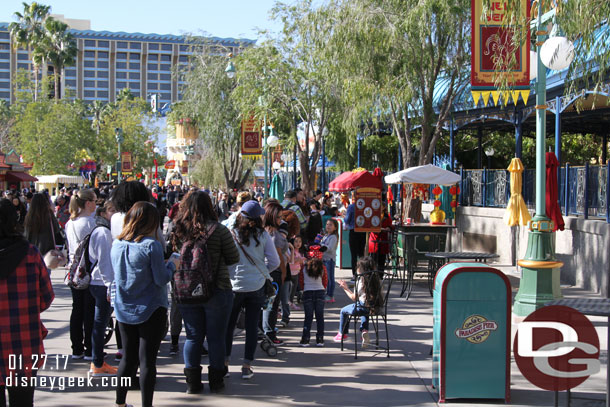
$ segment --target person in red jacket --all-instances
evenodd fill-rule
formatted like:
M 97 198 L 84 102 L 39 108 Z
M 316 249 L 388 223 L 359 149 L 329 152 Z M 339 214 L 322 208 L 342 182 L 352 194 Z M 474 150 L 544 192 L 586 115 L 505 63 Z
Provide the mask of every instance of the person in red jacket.
M 14 205 L 8 199 L 0 199 L 0 333 L 0 406 L 6 406 L 6 389 L 10 406 L 28 407 L 33 405 L 35 387 L 30 379 L 40 366 L 34 364 L 45 359 L 39 356 L 45 354 L 43 339 L 47 336 L 47 331 L 40 319 L 41 312 L 49 308 L 54 298 L 54 294 L 50 279 L 50 274 L 38 249 L 27 241 L 20 232 L 17 212 Z M 17 363 L 11 362 L 10 358 L 17 358 Z
M 390 253 L 390 241 L 389 232 L 393 230 L 392 220 L 388 213 L 386 206 L 384 204 L 382 212 L 381 232 L 379 233 L 371 232 L 369 236 L 369 254 L 376 260 L 377 266 L 377 270 L 382 274 L 385 270 L 386 255 Z

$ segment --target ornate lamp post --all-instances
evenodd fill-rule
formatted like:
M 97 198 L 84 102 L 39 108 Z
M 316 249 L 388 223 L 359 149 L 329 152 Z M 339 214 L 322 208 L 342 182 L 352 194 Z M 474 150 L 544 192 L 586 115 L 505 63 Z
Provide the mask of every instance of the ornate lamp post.
M 328 135 L 329 132 L 327 127 L 324 127 L 324 128 L 321 135 L 322 137 L 322 167 L 321 190 L 324 192 L 326 189 L 326 172 L 325 165 L 326 167 L 325 146 L 325 140 Z
M 494 147 L 489 147 L 484 150 L 485 154 L 487 157 L 487 168 L 490 169 L 491 169 L 491 159 L 494 155 L 495 151 L 493 148 Z
M 264 158 L 264 184 L 264 197 L 267 198 L 269 189 L 268 182 L 268 174 L 269 168 L 268 164 L 269 160 L 270 148 L 273 148 L 277 146 L 279 142 L 279 138 L 275 135 L 275 131 L 272 126 L 267 126 L 266 122 L 262 129 L 263 133 L 263 144 L 264 152 L 263 150 Z M 265 137 L 267 131 L 271 131 L 269 137 Z
M 121 143 L 124 141 L 123 132 L 122 128 L 115 128 L 115 136 L 118 146 L 118 150 L 117 171 L 117 183 L 121 183 Z
M 519 289 L 515 299 L 513 310 L 514 314 L 521 317 L 526 316 L 549 301 L 562 297 L 560 287 L 560 268 L 564 264 L 556 260 L 554 242 L 553 222 L 546 216 L 546 168 L 545 164 L 546 102 L 546 65 L 552 69 L 562 69 L 569 66 L 573 58 L 573 46 L 566 45 L 567 38 L 555 37 L 547 41 L 547 34 L 542 19 L 542 8 L 539 4 L 538 9 L 536 27 L 537 73 L 535 86 L 537 119 L 536 124 L 536 212 L 534 217 L 528 224 L 529 231 L 527 248 L 525 258 L 517 262 L 522 268 L 522 276 Z M 553 33 L 558 33 L 557 27 L 554 27 Z

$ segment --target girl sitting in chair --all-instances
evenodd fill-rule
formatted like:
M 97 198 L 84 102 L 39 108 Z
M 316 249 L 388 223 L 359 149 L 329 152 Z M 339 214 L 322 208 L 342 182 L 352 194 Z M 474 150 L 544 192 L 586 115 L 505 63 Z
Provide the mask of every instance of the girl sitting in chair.
M 354 302 L 342 308 L 340 315 L 340 330 L 334 338 L 334 342 L 340 342 L 347 339 L 349 330 L 348 321 L 350 316 L 360 316 L 361 320 L 360 329 L 362 337 L 362 347 L 366 348 L 370 342 L 368 327 L 370 310 L 374 310 L 381 306 L 383 302 L 381 290 L 381 281 L 378 273 L 373 271 L 376 270 L 374 261 L 369 255 L 360 259 L 357 264 L 357 275 L 355 289 L 355 293 L 349 289 L 345 280 L 339 280 L 338 284 L 345 292 L 348 297 Z

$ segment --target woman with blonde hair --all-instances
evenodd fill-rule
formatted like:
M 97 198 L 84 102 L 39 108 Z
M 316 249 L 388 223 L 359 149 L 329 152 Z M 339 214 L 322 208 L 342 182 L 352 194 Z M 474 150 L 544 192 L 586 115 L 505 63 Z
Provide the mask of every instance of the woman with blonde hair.
M 171 279 L 180 259 L 173 256 L 169 262 L 164 262 L 163 247 L 156 237 L 160 221 L 158 212 L 155 206 L 149 202 L 139 201 L 134 204 L 125 215 L 123 229 L 113 244 L 110 255 L 116 287 L 116 292 L 114 305 L 123 343 L 124 354 L 119 366 L 117 375 L 121 377 L 134 377 L 140 364 L 140 387 L 143 407 L 151 407 L 156 379 L 156 359 L 160 344 L 166 330 L 168 303 L 167 284 Z M 128 387 L 118 386 L 116 392 L 116 405 L 125 406 Z
M 92 360 L 91 338 L 94 316 L 95 301 L 89 290 L 78 290 L 70 287 L 72 298 L 72 312 L 70 318 L 70 336 L 72 347 L 72 358 Z M 70 202 L 70 219 L 66 224 L 65 232 L 68 245 L 68 268 L 74 260 L 75 253 L 80 243 L 95 227 L 95 220 L 93 215 L 96 209 L 96 193 L 91 189 L 83 189 L 74 194 Z

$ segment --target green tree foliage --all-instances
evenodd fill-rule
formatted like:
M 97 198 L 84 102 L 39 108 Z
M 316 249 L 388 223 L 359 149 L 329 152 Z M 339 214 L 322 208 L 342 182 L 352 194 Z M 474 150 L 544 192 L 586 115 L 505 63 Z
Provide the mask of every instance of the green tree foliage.
M 262 42 L 260 46 L 248 49 L 238 58 L 236 64 L 238 84 L 233 96 L 243 115 L 253 114 L 261 120 L 265 115 L 280 132 L 284 148 L 291 149 L 297 144 L 301 175 L 301 185 L 306 194 L 315 189 L 316 167 L 321 151 L 321 138 L 338 104 L 337 80 L 334 75 L 337 71 L 333 67 L 333 62 L 329 57 L 326 41 L 332 33 L 333 22 L 331 10 L 327 8 L 315 8 L 312 1 L 302 0 L 290 5 L 277 3 L 271 15 L 283 23 L 283 29 L 278 38 L 269 38 Z M 310 152 L 309 143 L 298 144 L 297 139 L 297 123 L 305 123 L 305 133 L 313 136 L 313 147 Z
M 470 2 L 463 0 L 337 0 L 327 7 L 338 10 L 332 36 L 328 42 L 335 55 L 334 59 L 343 79 L 343 93 L 346 123 L 352 129 L 352 134 L 362 130 L 361 121 L 376 118 L 380 121 L 390 121 L 400 144 L 405 166 L 431 163 L 435 146 L 442 133 L 442 124 L 447 118 L 459 84 L 464 76 L 463 66 L 469 57 L 469 16 Z M 441 100 L 434 100 L 434 90 L 439 80 L 445 81 L 445 97 Z M 416 146 L 421 152 L 416 163 L 413 152 Z
M 215 155 L 208 151 L 209 152 L 204 153 L 200 160 L 196 161 L 194 166 L 190 168 L 189 176 L 190 176 L 192 182 L 196 185 L 212 187 L 219 187 L 222 185 L 226 185 L 226 181 L 224 177 L 224 172 L 222 163 L 215 157 Z
M 33 174 L 65 173 L 71 163 L 75 163 L 77 151 L 95 144 L 89 122 L 80 103 L 54 103 L 48 100 L 28 103 L 17 116 L 13 129 L 16 144 L 25 161 L 33 163 Z
M 206 39 L 199 39 L 187 69 L 175 73 L 186 83 L 182 88 L 183 100 L 174 110 L 170 119 L 175 122 L 181 119 L 189 119 L 198 127 L 200 136 L 209 150 L 209 158 L 220 161 L 227 189 L 241 189 L 245 183 L 251 171 L 251 166 L 240 158 L 240 128 L 241 118 L 231 95 L 236 85 L 235 80 L 227 77 L 225 70 L 227 63 L 227 58 L 213 51 L 218 45 Z

